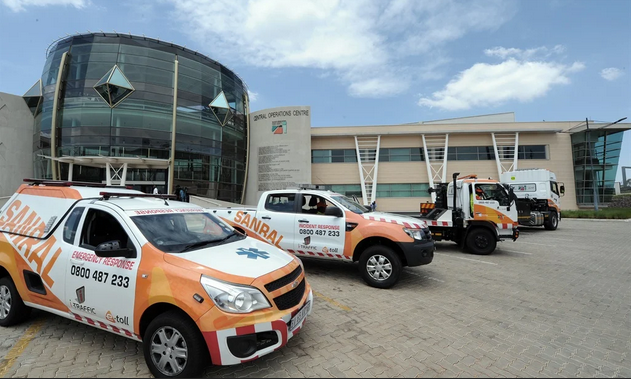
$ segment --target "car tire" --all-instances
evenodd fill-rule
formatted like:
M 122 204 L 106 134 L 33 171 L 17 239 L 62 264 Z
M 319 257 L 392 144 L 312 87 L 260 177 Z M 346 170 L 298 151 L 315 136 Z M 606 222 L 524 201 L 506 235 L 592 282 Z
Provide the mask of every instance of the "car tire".
M 25 305 L 14 284 L 11 278 L 7 276 L 0 279 L 0 326 L 5 327 L 11 326 L 27 320 L 27 319 L 31 312 L 31 308 Z
M 482 227 L 477 227 L 479 228 L 474 228 L 467 234 L 465 246 L 470 253 L 480 255 L 489 255 L 495 250 L 497 242 L 494 233 L 486 228 Z
M 210 363 L 210 357 L 208 348 L 198 327 L 191 319 L 179 311 L 173 310 L 161 314 L 151 321 L 144 334 L 143 341 L 144 356 L 149 369 L 155 377 L 180 378 L 186 378 L 199 377 L 203 371 Z
M 359 262 L 359 269 L 362 276 L 366 283 L 373 287 L 386 289 L 392 287 L 398 281 L 402 268 L 402 264 L 396 253 L 391 249 L 385 246 L 378 245 L 369 247 L 362 253 Z
M 559 221 L 558 218 L 557 213 L 553 211 L 552 210 L 549 214 L 549 215 L 545 221 L 544 226 L 546 230 L 556 230 L 558 226 Z

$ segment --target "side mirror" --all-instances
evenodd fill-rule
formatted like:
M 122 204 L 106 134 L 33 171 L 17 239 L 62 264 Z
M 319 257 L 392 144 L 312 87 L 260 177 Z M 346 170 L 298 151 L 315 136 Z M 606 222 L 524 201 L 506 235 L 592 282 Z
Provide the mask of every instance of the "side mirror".
M 372 210 L 370 205 L 362 205 L 366 208 L 367 212 L 371 212 Z
M 95 249 L 95 255 L 99 257 L 118 257 L 131 258 L 135 257 L 135 250 L 120 246 L 120 240 L 113 240 L 99 244 Z
M 337 217 L 343 217 L 343 213 L 341 209 L 335 206 L 329 206 L 326 208 L 325 215 L 329 215 Z
M 562 185 L 560 187 L 560 194 L 563 195 L 565 194 L 565 187 L 566 186 Z

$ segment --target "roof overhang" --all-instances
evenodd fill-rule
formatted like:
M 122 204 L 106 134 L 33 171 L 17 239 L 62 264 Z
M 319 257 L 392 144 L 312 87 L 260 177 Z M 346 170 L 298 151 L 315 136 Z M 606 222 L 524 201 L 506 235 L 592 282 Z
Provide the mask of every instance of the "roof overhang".
M 99 156 L 69 156 L 53 157 L 45 155 L 39 155 L 39 156 L 58 162 L 91 167 L 105 168 L 108 162 L 112 165 L 122 165 L 126 163 L 128 168 L 169 169 L 170 161 L 171 160 L 165 159 L 134 157 L 121 157 Z

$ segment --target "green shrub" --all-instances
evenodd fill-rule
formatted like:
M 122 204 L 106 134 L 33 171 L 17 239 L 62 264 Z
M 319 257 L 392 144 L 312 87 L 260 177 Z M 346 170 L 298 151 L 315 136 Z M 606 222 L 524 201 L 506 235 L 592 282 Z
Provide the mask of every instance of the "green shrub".
M 631 208 L 603 208 L 605 209 L 600 209 L 596 212 L 593 210 L 563 210 L 561 213 L 563 218 L 579 218 L 602 219 L 627 219 L 631 218 Z
M 622 194 L 613 196 L 613 197 L 610 204 L 609 203 L 609 207 L 614 208 L 630 208 L 631 206 L 631 194 L 629 193 L 627 194 Z

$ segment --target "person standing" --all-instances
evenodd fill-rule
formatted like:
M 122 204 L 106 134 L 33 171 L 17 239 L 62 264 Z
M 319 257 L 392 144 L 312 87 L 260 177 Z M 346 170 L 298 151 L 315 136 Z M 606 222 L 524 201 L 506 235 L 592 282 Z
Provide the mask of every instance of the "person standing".
M 159 192 L 158 189 L 156 185 L 154 185 L 153 188 L 153 192 L 151 192 L 155 195 L 160 193 Z
M 372 212 L 375 212 L 376 210 L 377 204 L 376 206 L 376 201 L 374 200 L 371 204 L 371 208 Z

